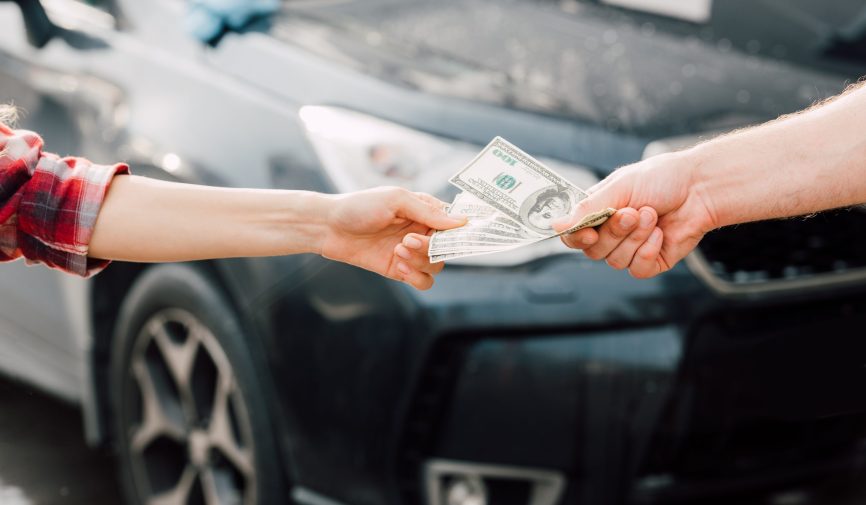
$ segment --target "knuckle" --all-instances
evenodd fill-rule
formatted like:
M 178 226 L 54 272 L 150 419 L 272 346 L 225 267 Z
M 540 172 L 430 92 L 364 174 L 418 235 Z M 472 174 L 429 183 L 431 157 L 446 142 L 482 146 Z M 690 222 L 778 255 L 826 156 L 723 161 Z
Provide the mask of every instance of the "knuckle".
M 648 261 L 654 260 L 657 255 L 655 248 L 650 248 L 644 247 L 638 251 L 637 255 L 640 259 Z
M 611 237 L 621 240 L 629 234 L 631 230 L 624 227 L 619 219 L 615 223 L 613 222 L 604 224 L 602 229 Z
M 619 230 L 619 227 L 610 227 L 607 231 L 608 236 L 613 239 L 620 241 L 627 235 L 627 232 Z
M 396 186 L 392 186 L 387 188 L 387 190 L 393 197 L 401 199 L 408 199 L 412 198 L 412 199 L 416 198 L 416 195 L 410 191 L 408 189 Z
M 642 228 L 637 228 L 631 232 L 627 238 L 628 243 L 633 243 L 639 245 L 646 243 L 652 233 L 653 228 L 646 229 Z

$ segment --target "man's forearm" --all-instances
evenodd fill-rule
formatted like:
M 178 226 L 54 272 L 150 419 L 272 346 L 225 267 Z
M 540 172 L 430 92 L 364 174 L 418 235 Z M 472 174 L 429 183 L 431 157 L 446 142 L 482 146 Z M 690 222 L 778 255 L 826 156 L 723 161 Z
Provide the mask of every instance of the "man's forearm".
M 694 190 L 707 202 L 716 227 L 757 220 L 799 215 L 866 202 L 866 87 L 860 86 L 829 102 L 807 111 L 712 140 L 682 153 L 688 164 L 694 167 Z
M 322 238 L 327 228 L 328 196 L 307 192 L 295 191 L 226 189 L 165 182 L 133 176 L 115 178 L 98 217 L 89 252 L 90 257 L 143 262 L 182 261 L 222 257 L 267 256 L 320 251 Z

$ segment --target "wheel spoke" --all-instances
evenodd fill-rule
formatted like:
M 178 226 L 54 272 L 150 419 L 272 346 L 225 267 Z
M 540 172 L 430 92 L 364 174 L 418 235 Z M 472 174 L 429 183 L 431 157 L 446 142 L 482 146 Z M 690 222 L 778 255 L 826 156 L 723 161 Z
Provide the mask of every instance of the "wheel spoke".
M 234 435 L 231 424 L 229 405 L 231 401 L 233 385 L 231 379 L 221 374 L 217 387 L 214 403 L 214 411 L 209 430 L 209 438 L 212 444 L 217 447 L 235 468 L 247 479 L 252 478 L 254 465 L 251 451 L 247 448 L 239 446 Z
M 187 395 L 189 381 L 193 368 L 193 364 L 199 344 L 196 334 L 192 329 L 188 327 L 188 336 L 182 344 L 176 343 L 169 335 L 166 325 L 166 319 L 160 318 L 150 324 L 149 330 L 158 346 L 167 365 L 182 395 Z M 183 398 L 185 403 L 187 398 Z
M 186 439 L 184 427 L 176 425 L 164 411 L 151 376 L 142 360 L 135 360 L 132 364 L 132 370 L 135 377 L 138 382 L 143 403 L 143 422 L 134 429 L 131 438 L 131 448 L 139 455 L 152 441 L 161 436 L 166 436 L 174 440 L 182 442 Z
M 212 468 L 207 468 L 201 472 L 200 479 L 202 484 L 204 499 L 206 505 L 220 505 L 221 503 L 218 489 L 215 477 Z
M 178 483 L 173 489 L 152 497 L 148 500 L 147 505 L 187 505 L 192 488 L 195 482 L 196 474 L 196 470 L 189 465 L 187 465 Z

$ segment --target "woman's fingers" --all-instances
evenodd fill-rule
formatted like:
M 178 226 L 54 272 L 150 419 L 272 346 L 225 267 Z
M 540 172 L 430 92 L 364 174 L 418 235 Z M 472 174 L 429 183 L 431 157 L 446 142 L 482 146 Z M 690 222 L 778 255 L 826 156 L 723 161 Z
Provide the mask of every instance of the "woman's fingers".
M 419 289 L 427 289 L 433 285 L 433 277 L 444 269 L 444 263 L 430 264 L 428 256 L 430 237 L 415 233 L 406 235 L 401 243 L 395 246 L 394 252 L 397 262 L 396 267 L 398 274 L 402 280 Z
M 637 251 L 649 238 L 656 226 L 657 222 L 657 213 L 652 207 L 642 207 L 638 213 L 639 217 L 637 227 L 622 240 L 606 257 L 607 264 L 613 268 L 620 270 L 629 268 Z
M 421 192 L 415 192 L 415 195 L 429 204 L 432 208 L 443 209 L 449 205 L 448 203 L 441 200 L 429 194 Z
M 656 227 L 648 239 L 639 247 L 634 256 L 628 271 L 633 277 L 641 279 L 652 277 L 661 273 L 665 270 L 665 264 L 661 257 L 661 249 L 664 235 L 661 228 Z
M 466 223 L 466 219 L 462 217 L 458 218 L 448 216 L 444 209 L 444 203 L 429 195 L 405 191 L 398 193 L 398 198 L 397 202 L 399 209 L 397 214 L 416 222 L 432 229 L 445 230 L 461 226 Z
M 404 237 L 403 242 L 395 248 L 395 253 L 409 264 L 412 268 L 426 273 L 437 274 L 444 268 L 444 263 L 430 264 L 428 254 L 430 240 L 430 236 L 422 235 L 413 233 Z
M 402 262 L 398 262 L 396 266 L 400 280 L 419 290 L 426 290 L 432 287 L 434 283 L 433 275 L 416 270 L 411 269 L 409 266 Z
M 619 210 L 607 221 L 598 229 L 598 239 L 595 244 L 584 248 L 586 256 L 595 260 L 606 258 L 624 240 L 636 229 L 639 223 L 639 214 L 637 210 L 625 207 Z
M 443 263 L 439 263 L 431 264 L 426 254 L 420 254 L 407 248 L 404 245 L 400 244 L 395 247 L 395 254 L 401 262 L 409 266 L 412 270 L 416 270 L 421 272 L 435 275 L 439 273 L 444 267 Z

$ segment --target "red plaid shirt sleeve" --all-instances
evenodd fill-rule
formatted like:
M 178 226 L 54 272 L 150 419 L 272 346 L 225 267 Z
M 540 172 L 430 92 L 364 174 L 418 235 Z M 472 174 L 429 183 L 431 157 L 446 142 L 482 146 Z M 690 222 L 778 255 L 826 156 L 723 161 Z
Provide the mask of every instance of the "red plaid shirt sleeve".
M 0 261 L 11 261 L 24 257 L 29 264 L 41 264 L 85 277 L 96 274 L 108 265 L 108 261 L 88 258 L 88 249 L 97 216 L 114 175 L 129 173 L 128 165 L 120 164 L 111 166 L 97 165 L 80 158 L 62 158 L 42 151 L 44 141 L 34 132 L 12 130 L 0 123 L 0 231 Z

